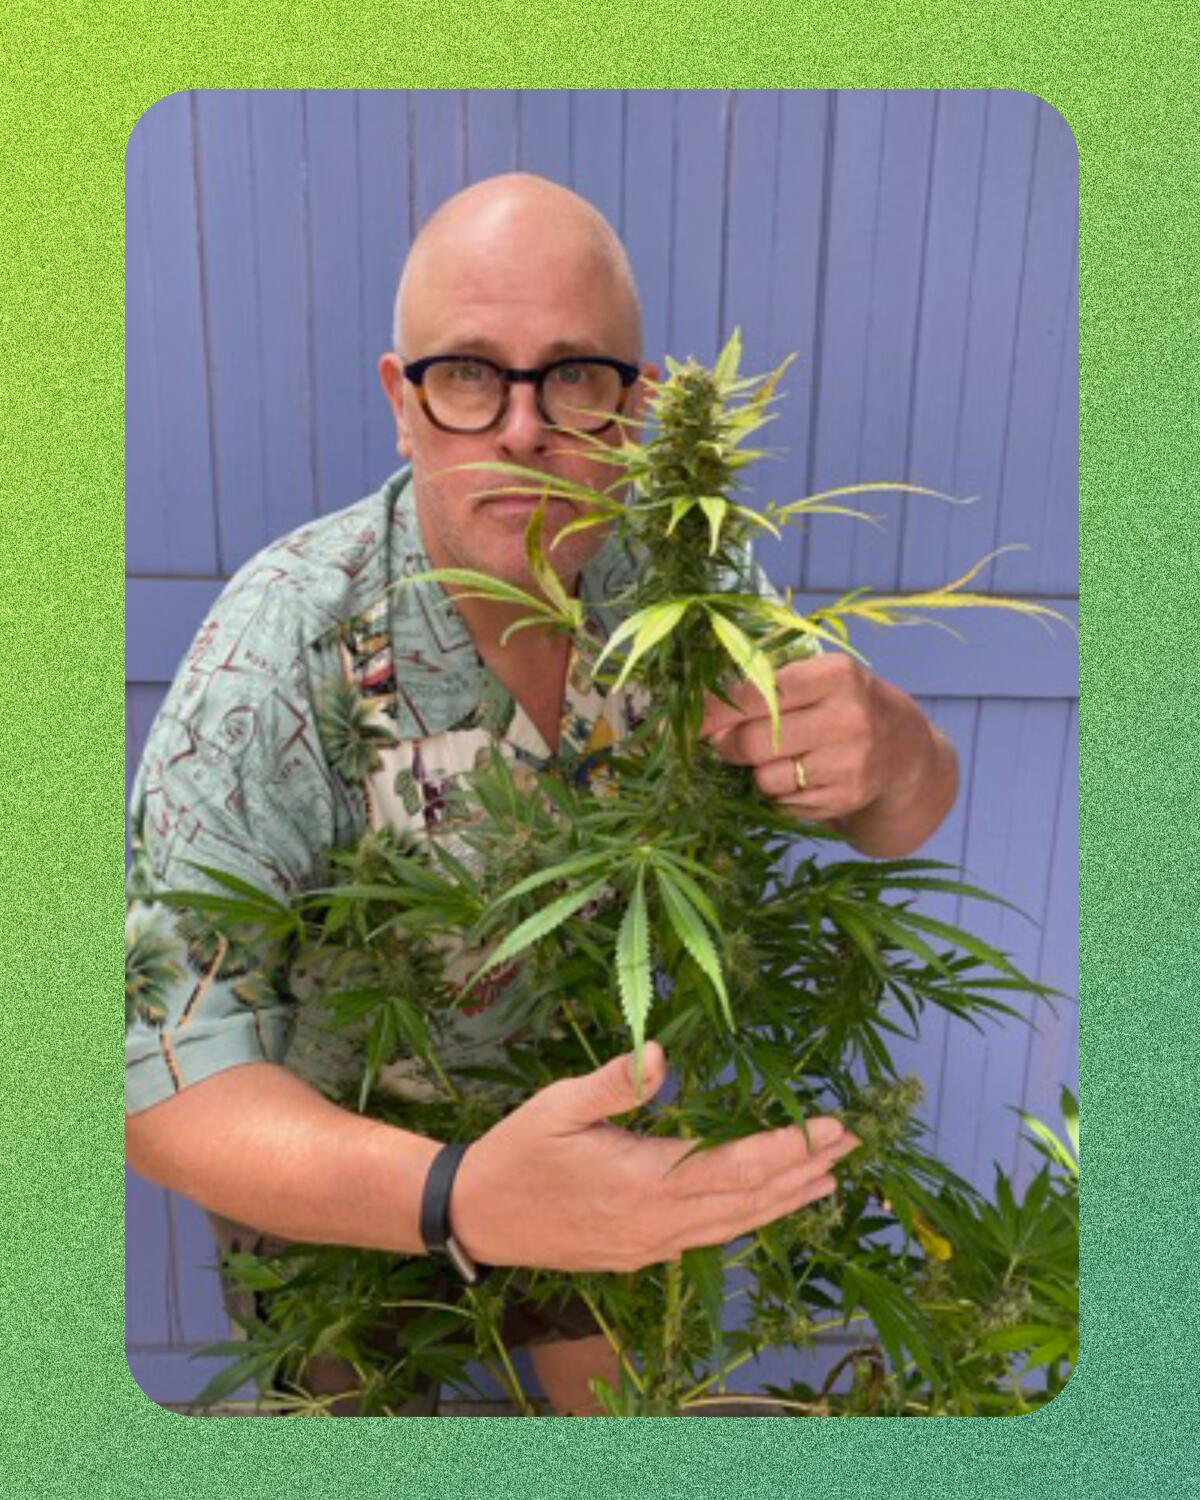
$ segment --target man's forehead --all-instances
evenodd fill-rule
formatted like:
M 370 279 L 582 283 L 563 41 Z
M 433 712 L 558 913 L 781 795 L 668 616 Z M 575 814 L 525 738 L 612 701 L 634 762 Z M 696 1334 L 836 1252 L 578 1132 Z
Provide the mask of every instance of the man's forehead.
M 564 354 L 593 352 L 635 357 L 640 350 L 640 311 L 627 260 L 617 238 L 595 209 L 572 193 L 536 179 L 508 177 L 466 192 L 438 211 L 417 237 L 402 277 L 397 309 L 397 332 L 402 321 L 406 357 L 435 352 L 486 352 L 482 339 L 508 347 L 516 339 L 523 345 L 560 346 Z
M 430 347 L 422 352 L 432 355 L 452 353 L 473 354 L 506 365 L 518 358 L 514 352 L 515 340 L 492 336 L 467 322 L 457 322 L 430 336 Z M 573 333 L 565 330 L 555 336 L 532 340 L 527 336 L 519 341 L 525 350 L 519 357 L 539 364 L 563 358 L 611 355 L 613 340 L 601 338 L 590 332 Z

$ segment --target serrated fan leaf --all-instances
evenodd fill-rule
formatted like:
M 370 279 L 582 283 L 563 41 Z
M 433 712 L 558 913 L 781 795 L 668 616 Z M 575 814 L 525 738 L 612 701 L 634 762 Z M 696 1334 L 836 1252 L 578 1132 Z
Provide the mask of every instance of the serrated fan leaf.
M 660 865 L 655 869 L 664 908 L 674 930 L 684 947 L 712 984 L 720 1000 L 727 1024 L 733 1031 L 734 1023 L 719 957 L 708 931 L 701 917 L 671 874 Z
M 635 1068 L 635 1084 L 640 1093 L 642 1061 L 645 1043 L 646 1023 L 652 999 L 652 985 L 648 921 L 644 885 L 644 867 L 639 870 L 632 894 L 619 928 L 616 951 L 618 987 L 622 1008 L 634 1042 Z
M 865 664 L 865 658 L 849 641 L 848 633 L 840 620 L 830 616 L 828 629 L 817 623 L 813 615 L 802 615 L 781 601 L 765 598 L 747 604 L 746 608 L 782 630 L 795 631 L 826 642 L 835 649 L 845 651 Z
M 612 519 L 612 512 L 578 518 L 559 529 L 555 534 L 550 544 L 551 552 L 567 537 L 581 531 L 600 525 L 609 523 Z
M 789 503 L 778 510 L 779 517 L 812 510 L 823 502 L 843 496 L 876 492 L 902 492 L 928 496 L 941 499 L 953 504 L 971 504 L 976 497 L 956 497 L 936 489 L 899 482 L 864 482 L 857 484 L 837 487 L 825 490 Z
M 590 900 L 597 896 L 606 886 L 606 879 L 602 878 L 583 888 L 568 893 L 519 924 L 489 956 L 471 978 L 471 985 L 491 969 L 507 961 L 552 932 Z
M 671 503 L 671 516 L 665 532 L 665 536 L 671 536 L 682 519 L 697 503 L 695 497 L 686 495 L 674 499 Z
M 754 685 L 765 700 L 770 718 L 774 745 L 780 744 L 780 713 L 774 671 L 766 657 L 734 622 L 718 610 L 710 607 L 708 613 L 715 634 L 744 677 Z
M 578 602 L 569 596 L 557 574 L 546 558 L 541 539 L 545 520 L 547 499 L 544 494 L 528 523 L 525 535 L 526 552 L 531 574 L 546 597 L 562 615 L 573 617 L 578 607 Z
M 612 505 L 612 498 L 607 493 L 558 475 L 550 475 L 523 465 L 490 461 L 482 461 L 454 465 L 444 473 L 476 470 L 528 480 L 527 488 L 530 493 L 573 500 L 581 504 Z
M 708 521 L 710 530 L 710 544 L 709 555 L 714 557 L 719 547 L 722 527 L 728 508 L 728 503 L 723 497 L 701 497 L 698 502 Z
M 633 637 L 631 646 L 614 686 L 614 690 L 621 688 L 635 665 L 647 651 L 671 633 L 690 606 L 691 599 L 665 601 L 649 606 L 623 622 L 609 639 L 596 663 L 597 669 L 614 647 Z
M 1052 1130 L 1036 1117 L 1025 1111 L 1017 1111 L 1022 1123 L 1029 1129 L 1041 1144 L 1044 1154 L 1056 1163 L 1072 1176 L 1078 1176 L 1078 1162 L 1065 1145 Z
M 714 370 L 715 379 L 722 384 L 736 379 L 742 355 L 742 342 L 740 329 L 736 326 L 718 357 Z
M 189 861 L 184 862 L 223 887 L 245 897 L 249 900 L 275 912 L 288 912 L 288 907 L 269 892 L 222 869 Z
M 574 858 L 534 873 L 502 893 L 493 903 L 493 910 L 552 881 L 573 878 L 609 860 L 611 856 L 606 851 Z
M 714 930 L 718 930 L 720 925 L 717 912 L 711 900 L 703 888 L 684 871 L 683 865 L 699 870 L 703 867 L 696 866 L 694 862 L 660 849 L 656 855 L 656 865 L 661 869 L 664 863 L 669 865 L 671 878 Z
M 447 568 L 430 570 L 400 579 L 397 586 L 418 582 L 447 582 L 472 591 L 469 597 L 480 597 L 508 603 L 519 604 L 541 614 L 557 618 L 557 613 L 549 608 L 545 601 L 517 587 L 491 575 L 468 569 Z

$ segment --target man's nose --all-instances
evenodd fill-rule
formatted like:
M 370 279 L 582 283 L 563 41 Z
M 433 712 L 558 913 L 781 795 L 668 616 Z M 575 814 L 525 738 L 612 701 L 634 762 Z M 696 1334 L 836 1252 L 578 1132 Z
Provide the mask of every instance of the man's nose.
M 545 452 L 551 434 L 538 409 L 534 385 L 527 382 L 515 382 L 510 386 L 507 410 L 497 430 L 497 444 L 509 456 L 535 454 Z

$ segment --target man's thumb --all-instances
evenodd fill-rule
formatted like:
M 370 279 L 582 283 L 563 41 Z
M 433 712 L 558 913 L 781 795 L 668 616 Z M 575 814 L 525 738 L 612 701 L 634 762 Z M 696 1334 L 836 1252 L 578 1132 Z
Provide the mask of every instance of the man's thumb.
M 593 1072 L 558 1085 L 575 1123 L 582 1125 L 591 1124 L 645 1104 L 657 1094 L 666 1077 L 666 1059 L 661 1045 L 653 1040 L 644 1045 L 639 1090 L 635 1081 L 635 1055 L 631 1053 L 619 1055 Z

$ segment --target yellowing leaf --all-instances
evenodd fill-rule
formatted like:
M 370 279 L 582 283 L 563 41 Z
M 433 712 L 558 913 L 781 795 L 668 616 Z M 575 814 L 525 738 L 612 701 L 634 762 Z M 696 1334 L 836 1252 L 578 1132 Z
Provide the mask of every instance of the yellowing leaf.
M 736 378 L 742 355 L 742 344 L 740 328 L 735 328 L 718 357 L 714 370 L 716 380 L 722 383 L 731 381 Z
M 939 1261 L 946 1261 L 952 1258 L 954 1252 L 951 1242 L 944 1236 L 918 1211 L 913 1215 L 913 1223 L 917 1238 L 928 1255 Z
M 716 609 L 709 607 L 708 613 L 714 631 L 722 645 L 734 661 L 742 675 L 758 689 L 766 702 L 771 722 L 774 745 L 779 745 L 781 731 L 778 698 L 774 673 L 769 661 L 748 636 L 731 620 Z
M 721 529 L 729 504 L 723 497 L 702 497 L 698 502 L 708 520 L 710 529 L 710 543 L 709 556 L 715 555 L 720 543 Z

